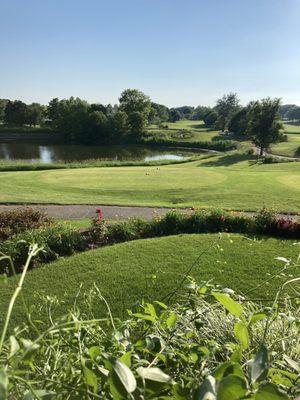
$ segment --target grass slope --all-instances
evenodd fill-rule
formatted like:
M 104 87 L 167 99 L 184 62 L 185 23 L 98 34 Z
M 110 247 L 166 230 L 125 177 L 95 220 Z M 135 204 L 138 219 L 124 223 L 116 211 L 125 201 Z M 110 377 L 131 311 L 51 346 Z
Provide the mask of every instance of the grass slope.
M 300 145 L 300 126 L 298 125 L 294 125 L 284 124 L 284 128 L 286 135 L 287 133 L 288 141 L 286 142 L 281 142 L 276 144 L 271 147 L 271 151 L 274 155 L 275 154 L 292 157 L 299 157 L 300 155 L 299 151 Z
M 260 164 L 243 156 L 236 154 L 227 154 L 182 164 L 154 167 L 91 168 L 42 171 L 8 172 L 0 172 L 0 202 L 54 203 L 65 204 L 93 204 L 138 205 L 180 207 L 190 206 L 205 207 L 217 207 L 238 210 L 258 210 L 264 205 L 275 208 L 279 211 L 292 212 L 300 212 L 300 168 L 298 163 Z
M 244 294 L 258 285 L 280 270 L 282 263 L 274 259 L 279 256 L 296 258 L 298 250 L 292 241 L 269 238 L 254 240 L 237 234 L 231 235 L 205 234 L 195 235 L 181 235 L 129 242 L 82 253 L 44 266 L 29 272 L 26 277 L 23 293 L 25 301 L 29 307 L 39 303 L 37 295 L 42 294 L 54 296 L 65 302 L 55 312 L 59 314 L 72 305 L 81 284 L 83 293 L 92 288 L 95 282 L 109 303 L 115 316 L 125 316 L 127 308 L 143 298 L 147 300 L 158 300 L 177 286 L 183 275 L 194 262 L 194 269 L 189 273 L 199 281 L 213 279 L 213 282 L 235 289 Z M 8 302 L 15 286 L 15 278 L 9 278 L 5 281 L 0 281 L 0 326 L 3 321 Z M 288 278 L 280 277 L 249 293 L 248 297 L 255 298 L 272 299 L 280 283 Z M 13 314 L 13 323 L 20 323 L 24 318 L 24 311 L 20 297 Z M 106 312 L 103 304 L 95 306 L 96 315 L 101 316 Z M 46 318 L 42 313 L 37 312 L 37 318 Z M 198 260 L 199 255 L 206 248 L 206 253 Z M 83 301 L 79 295 L 78 302 Z

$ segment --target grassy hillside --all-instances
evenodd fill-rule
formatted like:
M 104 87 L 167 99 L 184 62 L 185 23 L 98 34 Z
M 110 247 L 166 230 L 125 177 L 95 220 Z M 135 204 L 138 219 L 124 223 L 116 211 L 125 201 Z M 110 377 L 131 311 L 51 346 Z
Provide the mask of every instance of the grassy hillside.
M 300 157 L 300 153 L 298 149 L 300 148 L 300 126 L 294 125 L 284 124 L 284 128 L 286 135 L 287 133 L 288 140 L 287 142 L 283 142 L 276 144 L 271 147 L 271 151 L 273 154 L 277 154 L 292 157 Z
M 153 300 L 161 299 L 176 287 L 186 271 L 194 264 L 194 268 L 188 273 L 199 281 L 212 279 L 216 283 L 232 288 L 253 299 L 272 299 L 280 283 L 286 280 L 286 276 L 270 280 L 260 288 L 255 287 L 279 271 L 283 264 L 274 258 L 279 256 L 296 258 L 299 250 L 291 240 L 281 240 L 266 238 L 255 240 L 236 234 L 231 235 L 205 234 L 183 235 L 134 241 L 89 251 L 44 266 L 27 273 L 23 295 L 28 307 L 40 303 L 38 295 L 55 296 L 64 303 L 56 310 L 56 314 L 64 313 L 73 303 L 81 284 L 83 293 L 92 289 L 95 282 L 109 303 L 114 316 L 125 316 L 127 308 L 142 298 Z M 3 320 L 9 299 L 15 286 L 15 278 L 0 281 L 0 325 Z M 19 298 L 13 316 L 13 322 L 20 323 L 25 316 L 21 298 Z M 106 313 L 104 305 L 95 307 L 96 316 Z M 36 316 L 43 319 L 45 315 L 37 310 Z M 78 300 L 83 308 L 83 300 L 80 295 Z M 205 254 L 198 256 L 205 250 Z
M 298 163 L 264 164 L 258 164 L 255 159 L 251 159 L 237 154 L 228 154 L 177 165 L 142 167 L 96 168 L 18 172 L 0 172 L 0 202 L 57 203 L 140 205 L 182 207 L 186 206 L 215 207 L 238 210 L 258 210 L 264 205 L 275 208 L 280 211 L 293 212 L 300 212 L 300 169 Z

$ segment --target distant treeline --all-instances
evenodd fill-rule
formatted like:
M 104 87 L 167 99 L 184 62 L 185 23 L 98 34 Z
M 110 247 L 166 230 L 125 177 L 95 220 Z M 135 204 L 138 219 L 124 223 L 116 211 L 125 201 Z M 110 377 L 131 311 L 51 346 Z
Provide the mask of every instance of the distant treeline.
M 149 96 L 136 89 L 126 89 L 121 93 L 118 105 L 93 103 L 91 104 L 84 100 L 72 97 L 60 100 L 56 98 L 52 99 L 47 106 L 38 103 L 26 104 L 19 100 L 0 99 L 0 123 L 9 129 L 13 127 L 44 127 L 61 134 L 66 141 L 93 143 L 118 143 L 128 141 L 139 141 L 146 136 L 149 125 L 156 125 L 164 129 L 167 122 L 175 122 L 182 119 L 201 120 L 209 127 L 223 131 L 228 130 L 236 134 L 245 134 L 249 125 L 249 114 L 256 102 L 250 102 L 246 107 L 242 107 L 236 94 L 230 93 L 217 100 L 215 107 L 200 106 L 196 107 L 188 106 L 169 108 L 164 105 L 152 102 Z M 278 100 L 277 110 L 282 118 L 300 119 L 300 107 L 293 105 L 280 105 Z

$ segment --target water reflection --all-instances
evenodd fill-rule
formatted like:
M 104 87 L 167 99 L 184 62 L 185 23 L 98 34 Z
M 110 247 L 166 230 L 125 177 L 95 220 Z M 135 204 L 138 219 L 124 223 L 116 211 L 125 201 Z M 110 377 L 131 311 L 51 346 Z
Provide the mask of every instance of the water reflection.
M 45 145 L 29 144 L 7 143 L 0 143 L 0 159 L 11 160 L 25 160 L 35 162 L 49 163 L 54 162 L 81 161 L 89 159 L 94 159 L 120 161 L 138 160 L 141 161 L 170 160 L 181 160 L 196 153 L 187 150 L 183 150 L 163 148 L 136 146 L 95 146 L 73 145 Z

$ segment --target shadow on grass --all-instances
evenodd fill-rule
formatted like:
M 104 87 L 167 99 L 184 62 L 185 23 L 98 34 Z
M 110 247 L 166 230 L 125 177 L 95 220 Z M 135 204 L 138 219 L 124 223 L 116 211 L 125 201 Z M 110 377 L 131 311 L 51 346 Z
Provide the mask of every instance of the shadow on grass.
M 255 165 L 259 162 L 257 158 L 258 157 L 241 154 L 229 154 L 231 155 L 227 155 L 216 158 L 211 159 L 200 164 L 198 165 L 201 166 L 207 166 L 211 167 L 218 166 L 230 166 L 242 161 L 249 161 L 249 166 Z

